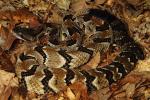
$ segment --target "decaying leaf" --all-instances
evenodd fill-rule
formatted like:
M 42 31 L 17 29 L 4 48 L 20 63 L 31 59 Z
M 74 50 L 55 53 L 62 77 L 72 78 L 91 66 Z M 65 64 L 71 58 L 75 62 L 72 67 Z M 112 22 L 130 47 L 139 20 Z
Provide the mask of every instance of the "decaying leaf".
M 11 61 L 10 60 L 8 55 L 0 48 L 0 70 L 4 70 L 9 72 L 13 72 L 14 74 L 15 70 L 15 69 Z
M 18 79 L 16 78 L 14 73 L 10 73 L 2 70 L 0 70 L 0 99 L 3 100 L 8 100 L 8 99 L 10 96 L 13 90 L 13 87 L 18 87 Z
M 12 32 L 11 34 L 10 31 L 5 27 L 3 27 L 0 23 L 0 47 L 4 49 L 4 50 L 8 50 L 11 46 L 13 42 L 16 38 L 17 37 L 13 36 Z
M 149 100 L 150 98 L 150 15 L 149 11 L 150 7 L 150 0 L 1 0 L 0 3 L 0 100 L 8 100 L 9 97 L 13 100 L 26 100 L 24 99 L 31 100 Z M 97 6 L 108 9 L 110 12 L 128 24 L 131 37 L 142 46 L 146 56 L 146 59 L 138 62 L 136 69 L 129 74 L 124 78 L 112 85 L 94 92 L 90 95 L 89 95 L 85 86 L 82 82 L 77 82 L 69 86 L 63 91 L 62 91 L 56 95 L 54 94 L 48 93 L 41 96 L 34 93 L 28 92 L 27 97 L 23 98 L 18 91 L 18 80 L 15 74 L 15 69 L 14 64 L 16 63 L 17 59 L 21 53 L 25 52 L 31 48 L 32 48 L 37 44 L 47 45 L 49 41 L 47 34 L 38 41 L 32 42 L 23 41 L 15 42 L 17 37 L 13 34 L 12 29 L 17 25 L 21 23 L 22 26 L 24 23 L 29 27 L 37 30 L 41 27 L 45 27 L 44 24 L 48 22 L 56 24 L 62 24 L 64 20 L 64 15 L 72 14 L 74 18 L 84 13 L 90 8 L 94 8 Z M 101 58 L 99 51 L 95 55 L 92 60 L 83 67 L 83 69 L 88 70 L 94 68 L 98 64 L 102 67 L 109 64 L 121 51 L 117 50 L 112 54 L 108 56 L 103 54 Z M 94 23 L 99 23 L 96 19 Z M 98 63 L 103 59 L 103 63 Z M 80 19 L 78 23 L 80 24 Z M 85 26 L 83 24 L 82 28 Z
M 55 2 L 57 6 L 61 9 L 65 10 L 69 10 L 69 5 L 70 7 L 71 0 L 54 0 L 54 4 Z

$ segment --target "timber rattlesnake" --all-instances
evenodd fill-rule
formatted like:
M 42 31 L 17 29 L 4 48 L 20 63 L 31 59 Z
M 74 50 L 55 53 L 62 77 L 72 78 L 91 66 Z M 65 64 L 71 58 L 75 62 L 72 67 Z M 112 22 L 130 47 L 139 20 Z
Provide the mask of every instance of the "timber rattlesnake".
M 84 83 L 87 87 L 89 93 L 93 91 L 93 90 L 97 90 L 109 85 L 118 80 L 122 78 L 135 68 L 135 66 L 138 61 L 144 59 L 144 55 L 143 51 L 139 45 L 128 35 L 128 29 L 126 24 L 106 10 L 96 8 L 92 8 L 94 9 L 89 9 L 87 13 L 79 17 L 81 20 L 81 22 L 77 22 L 75 18 L 74 20 L 70 14 L 63 20 L 70 23 L 65 29 L 63 25 L 53 25 L 47 22 L 46 28 L 46 32 L 49 33 L 49 45 L 41 45 L 34 47 L 34 49 L 25 53 L 21 54 L 16 64 L 16 72 L 19 78 L 20 84 L 20 88 L 24 91 L 28 91 L 40 94 L 48 93 L 49 92 L 56 93 L 63 89 L 64 87 L 74 83 L 75 82 L 80 81 Z M 98 53 L 104 51 L 101 49 L 105 49 L 106 45 L 110 46 L 112 44 L 116 44 L 122 50 L 119 54 L 110 64 L 103 67 L 99 67 L 99 62 L 93 65 L 91 65 L 91 69 L 87 70 L 82 69 L 82 67 L 89 63 L 94 56 Z M 105 22 L 102 26 L 91 20 L 94 18 L 97 20 L 102 20 Z M 112 34 L 106 35 L 107 31 L 105 30 L 111 30 Z M 20 32 L 21 28 L 18 30 L 14 28 L 14 32 Z M 88 23 L 93 23 L 94 25 L 90 27 Z M 62 34 L 65 33 L 61 38 L 60 33 Z M 105 34 L 100 31 L 106 31 Z M 99 35 L 103 34 L 104 38 Z M 89 36 L 86 34 L 92 34 Z M 97 58 L 98 62 L 100 60 Z

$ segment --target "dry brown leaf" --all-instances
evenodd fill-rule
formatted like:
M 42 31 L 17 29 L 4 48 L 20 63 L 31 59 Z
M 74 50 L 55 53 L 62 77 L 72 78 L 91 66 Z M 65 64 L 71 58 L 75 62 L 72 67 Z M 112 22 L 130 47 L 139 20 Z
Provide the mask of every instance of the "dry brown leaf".
M 126 84 L 127 86 L 125 87 L 126 88 L 126 96 L 127 96 L 127 98 L 130 98 L 133 97 L 133 94 L 135 93 L 135 89 L 136 87 L 135 86 L 136 84 L 133 84 L 133 83 L 132 84 Z M 124 87 L 123 87 L 124 88 Z
M 69 99 L 71 100 L 75 100 L 75 98 L 76 98 L 74 93 L 73 93 L 69 87 L 68 86 L 66 94 Z
M 0 19 L 1 20 L 9 20 L 10 26 L 11 27 L 7 27 L 9 30 L 9 32 L 13 31 L 10 29 L 14 28 L 14 25 L 20 23 L 21 22 L 25 23 L 29 23 L 29 26 L 32 28 L 38 28 L 41 24 L 39 22 L 39 18 L 27 9 L 24 8 L 20 9 L 19 9 L 15 11 L 5 11 L 1 12 Z
M 139 61 L 139 65 L 138 63 L 136 70 L 140 72 L 145 71 L 150 72 L 150 58 L 146 58 L 145 60 L 141 61 Z
M 59 8 L 64 10 L 68 10 L 71 2 L 71 0 L 54 0 L 54 4 L 55 2 L 56 4 Z
M 16 38 L 15 36 L 12 36 L 14 35 L 10 32 L 11 31 L 7 29 L 10 27 L 7 28 L 2 26 L 0 22 L 0 47 L 5 50 L 8 50 L 11 46 L 13 42 Z
M 68 87 L 71 89 L 75 96 L 75 100 L 81 100 L 79 99 L 88 100 L 89 99 L 87 91 L 87 89 L 83 83 L 81 82 L 77 82 Z
M 110 93 L 107 89 L 105 89 L 99 90 L 100 93 L 95 92 L 93 96 L 92 94 L 93 100 L 107 100 L 109 97 L 112 99 L 121 100 L 139 99 L 144 100 L 149 99 L 150 95 L 150 90 L 146 88 L 149 87 L 150 73 L 149 75 L 150 69 L 149 64 L 149 58 L 146 59 L 142 61 L 140 61 L 137 67 L 137 69 L 122 80 L 118 82 L 116 87 L 112 88 Z M 143 42 L 142 46 L 148 49 L 150 48 L 148 39 L 142 39 L 139 37 L 143 37 L 145 33 L 149 31 L 149 24 L 141 24 L 141 21 L 144 19 L 145 15 L 140 15 L 136 18 L 126 6 L 120 7 L 117 2 L 120 1 L 123 3 L 127 2 L 133 5 L 137 5 L 141 0 L 106 0 L 95 0 L 96 4 L 102 4 L 106 2 L 105 4 L 110 7 L 114 7 L 113 9 L 117 12 L 117 11 L 121 11 L 117 13 L 119 13 L 119 17 L 123 15 L 123 20 L 126 20 L 128 24 L 131 31 L 131 37 L 134 32 L 141 35 L 135 37 L 136 41 Z M 49 0 L 23 0 L 24 4 L 28 6 L 31 11 L 31 12 L 30 12 L 24 9 L 15 11 L 9 11 L 1 13 L 0 18 L 1 20 L 6 19 L 10 20 L 10 23 L 15 24 L 19 22 L 19 21 L 27 23 L 29 23 L 31 27 L 38 27 L 40 24 L 37 17 L 32 12 L 36 12 L 41 11 L 46 11 L 43 13 L 49 13 L 45 10 L 47 10 L 49 4 Z M 37 98 L 37 95 L 35 95 L 31 93 L 29 97 L 29 99 L 36 100 L 44 100 L 48 98 L 50 99 L 48 100 L 65 100 L 72 99 L 79 100 L 81 99 L 86 100 L 90 99 L 88 97 L 87 90 L 82 83 L 79 82 L 68 87 L 66 91 L 65 90 L 61 93 L 56 96 L 52 95 Z M 80 14 L 80 12 L 84 12 L 85 9 L 90 7 L 85 3 L 85 0 L 70 0 L 69 2 L 65 2 L 68 0 L 55 0 L 58 7 L 62 9 L 67 10 L 70 5 L 71 9 L 68 11 L 74 12 Z M 3 90 L 3 100 L 8 98 L 11 93 L 12 89 L 11 86 L 16 86 L 14 85 L 10 85 L 9 81 L 4 80 L 6 79 L 11 80 L 12 75 L 7 74 L 9 76 L 3 77 L 1 78 L 5 74 L 1 75 L 1 73 L 0 73 L 0 79 L 7 83 L 4 83 L 0 81 L 1 86 L 2 86 L 0 90 Z M 3 49 L 9 49 L 13 41 L 13 37 L 9 34 L 10 32 L 7 33 L 3 32 L 4 30 L 3 28 L 0 35 L 0 45 L 1 45 Z M 50 17 L 50 22 L 57 23 L 62 23 L 62 16 L 58 14 L 58 9 L 51 9 L 54 14 Z M 27 49 L 26 44 L 25 46 L 21 46 L 16 48 L 12 54 L 11 52 L 11 60 L 14 64 L 16 59 L 15 56 L 17 56 L 22 52 Z M 3 54 L 3 52 L 0 53 L 2 55 L 0 61 L 6 62 L 10 58 L 5 58 Z M 7 63 L 3 63 L 0 67 L 9 68 L 13 67 Z M 107 64 L 117 55 L 113 55 L 115 56 L 107 57 L 111 59 L 109 59 L 105 62 L 107 66 Z M 88 65 L 97 64 L 97 62 L 93 62 L 94 60 Z M 14 99 L 15 100 L 22 100 L 20 96 L 17 96 L 19 97 Z M 136 12 L 132 11 L 136 14 L 137 14 L 143 9 L 140 9 Z M 148 81 L 147 85 L 141 85 L 146 81 Z M 115 2 L 117 6 L 116 8 L 118 9 L 115 9 L 114 4 L 114 2 Z M 98 56 L 93 58 L 94 59 L 99 60 Z M 43 44 L 45 44 L 46 40 L 42 40 Z M 112 92 L 114 92 L 114 94 L 110 97 L 111 93 Z M 9 29 L 13 29 L 11 25 L 10 28 L 6 27 Z M 8 38 L 9 43 L 8 44 L 6 38 Z M 150 52 L 148 52 L 148 57 L 150 54 Z M 146 20 L 148 16 L 149 18 L 149 15 L 147 15 Z M 7 1 L 11 1 L 13 0 L 9 0 Z M 3 23 L 1 26 L 3 27 Z M 18 94 L 16 93 L 16 95 L 20 95 Z M 147 3 L 148 0 L 146 0 Z M 6 67 L 3 66 L 6 65 Z M 3 35 L 5 34 L 6 36 Z M 7 91 L 7 96 L 6 94 Z M 133 33 L 132 32 L 133 29 Z
M 15 69 L 7 54 L 0 48 L 0 70 L 4 70 L 9 72 L 13 72 L 14 74 L 15 70 Z
M 78 15 L 79 14 L 83 12 L 84 12 L 85 9 L 88 8 L 88 7 L 85 2 L 85 0 L 75 0 L 71 3 L 70 7 L 72 11 L 72 12 L 76 12 L 74 14 Z
M 83 66 L 82 65 L 82 69 L 83 69 L 87 70 L 97 68 L 95 67 L 99 64 L 100 60 L 100 52 L 96 53 L 96 54 L 88 63 Z
M 106 88 L 101 89 L 92 93 L 90 96 L 90 100 L 92 99 L 93 100 L 108 100 L 110 97 L 112 93 L 109 88 L 110 87 L 106 87 Z
M 8 99 L 11 94 L 13 86 L 14 87 L 18 87 L 18 79 L 16 78 L 14 73 L 10 73 L 2 70 L 0 70 L 0 100 L 8 100 Z

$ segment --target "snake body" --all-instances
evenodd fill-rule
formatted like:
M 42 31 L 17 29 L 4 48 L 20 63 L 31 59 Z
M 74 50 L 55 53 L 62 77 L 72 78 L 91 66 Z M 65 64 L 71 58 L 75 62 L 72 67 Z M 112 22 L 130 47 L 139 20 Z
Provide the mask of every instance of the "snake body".
M 110 27 L 112 31 L 112 35 L 111 37 L 114 44 L 121 48 L 121 51 L 111 63 L 101 68 L 99 64 L 99 59 L 97 57 L 98 63 L 94 64 L 94 68 L 87 70 L 81 69 L 82 66 L 88 65 L 88 64 L 94 56 L 100 52 L 100 48 L 99 47 L 102 41 L 110 41 L 106 39 L 101 40 L 100 38 L 96 38 L 91 46 L 87 45 L 83 45 L 81 41 L 79 42 L 73 42 L 73 47 L 69 46 L 68 44 L 62 47 L 56 46 L 58 48 L 52 47 L 59 44 L 41 46 L 37 46 L 32 50 L 24 54 L 20 55 L 19 60 L 16 65 L 16 71 L 20 81 L 20 88 L 21 90 L 33 92 L 39 94 L 44 94 L 49 92 L 56 93 L 63 90 L 67 86 L 79 81 L 84 83 L 87 88 L 88 92 L 90 93 L 95 90 L 98 90 L 111 84 L 117 81 L 122 78 L 134 69 L 135 66 L 138 61 L 144 59 L 144 54 L 142 49 L 139 44 L 136 43 L 128 34 L 128 30 L 127 25 L 115 16 L 106 10 L 98 9 L 92 8 L 94 9 L 89 9 L 87 13 L 83 17 L 84 22 L 88 22 L 93 17 L 104 20 L 110 26 L 106 27 L 96 28 L 100 31 L 105 30 Z M 76 33 L 78 34 L 77 40 L 82 35 L 82 31 L 78 30 L 74 27 L 73 29 L 76 29 Z M 66 46 L 72 49 L 66 50 L 65 46 Z M 52 42 L 55 39 L 51 38 Z M 52 31 L 55 33 L 57 31 Z

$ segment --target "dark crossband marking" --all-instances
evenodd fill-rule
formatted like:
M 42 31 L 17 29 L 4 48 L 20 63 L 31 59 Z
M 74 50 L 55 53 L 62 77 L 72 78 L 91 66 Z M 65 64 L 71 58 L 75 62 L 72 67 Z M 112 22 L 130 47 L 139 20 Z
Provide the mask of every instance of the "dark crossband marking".
M 121 32 L 121 34 L 127 34 L 128 30 L 127 25 L 124 23 L 119 19 L 115 16 L 111 14 L 111 13 L 106 10 L 95 9 L 91 9 L 87 12 L 89 13 L 85 15 L 83 19 L 87 20 L 91 19 L 92 16 L 96 16 L 95 17 L 105 20 L 107 23 L 111 23 L 109 24 L 111 27 L 111 28 L 113 31 L 119 33 L 117 32 Z M 114 35 L 116 34 L 115 32 Z
M 26 96 L 28 91 L 27 86 L 27 84 L 24 77 L 22 77 L 19 83 L 19 91 L 22 95 Z
M 130 51 L 135 53 L 138 58 L 139 59 L 143 60 L 145 58 L 144 55 L 143 51 L 142 50 L 139 46 L 140 45 L 133 43 L 135 44 L 132 44 L 128 46 L 127 45 L 127 49 L 126 47 L 127 51 Z
M 33 65 L 31 69 L 30 69 L 25 72 L 21 72 L 21 76 L 20 85 L 21 83 L 20 87 L 21 91 L 25 91 L 24 90 L 24 89 L 27 90 L 27 84 L 25 78 L 27 76 L 29 76 L 34 75 L 34 74 L 36 70 L 39 65 Z M 27 92 L 27 91 L 26 90 L 26 92 Z M 23 90 L 22 90 L 22 89 L 23 89 Z
M 112 30 L 120 32 L 120 31 L 124 32 L 128 32 L 128 29 L 126 24 L 122 22 L 122 21 L 112 14 L 106 10 L 96 9 L 89 9 L 88 12 L 89 13 L 85 15 L 83 19 L 90 20 L 92 16 L 96 16 L 95 17 L 105 20 L 108 24 L 109 22 L 110 27 L 111 25 Z
M 65 68 L 67 71 L 65 81 L 67 85 L 71 84 L 71 80 L 75 78 L 75 74 L 71 69 L 67 68 Z
M 116 38 L 120 38 L 127 37 L 131 43 L 133 40 L 130 36 L 129 36 L 127 31 L 121 31 L 113 30 L 112 28 L 112 30 L 114 34 L 113 33 L 115 39 Z
M 113 74 L 113 80 L 116 81 L 122 77 L 122 73 L 118 73 L 118 68 L 112 64 L 108 65 L 102 69 L 105 69 L 111 71 Z
M 21 72 L 21 75 L 22 77 L 34 75 L 34 72 L 35 74 L 37 67 L 40 65 L 34 65 L 30 68 L 32 69 L 30 69 L 25 72 Z
M 121 78 L 125 76 L 127 73 L 127 72 L 124 65 L 118 62 L 113 62 L 109 65 L 111 66 L 112 64 L 113 66 L 118 68 L 118 73 L 121 73 L 122 74 Z
M 118 55 L 120 56 L 128 58 L 129 62 L 133 62 L 135 64 L 138 60 L 138 58 L 137 58 L 135 53 L 133 52 L 135 51 L 123 51 Z
M 47 58 L 47 57 L 42 48 L 44 47 L 42 46 L 38 46 L 34 48 L 36 49 L 35 50 L 40 54 L 41 54 L 41 55 L 44 59 L 43 63 L 45 63 L 45 62 Z
M 24 55 L 24 53 L 22 53 L 19 57 L 21 61 L 24 61 L 30 59 L 35 59 L 35 57 Z
M 106 76 L 105 76 L 108 81 L 110 85 L 114 82 L 115 82 L 113 79 L 113 73 L 111 71 L 101 68 L 96 68 L 96 70 L 102 72 L 104 74 L 106 74 Z M 109 65 L 108 64 L 108 66 L 109 66 Z
M 58 51 L 58 53 L 66 59 L 66 62 L 64 66 L 62 67 L 69 67 L 69 64 L 73 58 L 64 51 L 62 50 Z
M 96 9 L 90 9 L 88 12 L 83 18 L 86 21 L 90 20 L 94 16 L 101 19 L 105 21 L 105 24 L 101 26 L 96 27 L 96 31 L 101 31 L 106 30 L 110 26 L 113 32 L 112 36 L 114 40 L 110 42 L 112 42 L 121 47 L 121 52 L 115 59 L 111 64 L 104 66 L 104 68 L 98 68 L 94 69 L 94 73 L 89 72 L 92 70 L 87 71 L 83 70 L 76 72 L 76 69 L 69 69 L 69 67 L 73 67 L 68 63 L 72 63 L 74 59 L 75 61 L 73 54 L 70 54 L 62 50 L 58 51 L 58 52 L 66 61 L 62 69 L 66 69 L 64 72 L 63 77 L 58 78 L 64 82 L 64 80 L 67 85 L 71 84 L 72 80 L 76 77 L 74 76 L 77 75 L 82 76 L 77 78 L 85 79 L 85 85 L 87 86 L 88 92 L 92 92 L 92 91 L 97 89 L 96 87 L 99 85 L 104 85 L 104 83 L 100 81 L 98 81 L 96 85 L 95 82 L 97 78 L 99 79 L 104 77 L 101 77 L 101 75 L 105 77 L 104 81 L 108 81 L 110 85 L 117 80 L 122 78 L 133 69 L 138 59 L 144 59 L 144 54 L 142 48 L 137 44 L 134 41 L 128 34 L 128 28 L 126 24 L 106 10 Z M 54 93 L 55 87 L 51 86 L 54 84 L 49 84 L 49 82 L 51 82 L 61 75 L 61 72 L 57 77 L 53 77 L 56 75 L 55 72 L 52 72 L 47 69 L 43 69 L 45 75 L 41 82 L 44 86 L 43 90 L 44 90 L 45 93 L 51 91 Z M 36 69 L 38 65 L 33 65 L 33 67 L 25 72 L 21 72 L 21 77 L 22 75 L 21 82 L 22 82 L 24 87 L 28 90 L 26 84 L 31 84 L 27 81 L 29 83 L 26 83 L 25 78 L 25 76 L 35 75 Z M 52 33 L 50 36 L 49 41 L 55 44 L 56 45 L 58 45 L 60 41 L 57 40 L 59 40 L 57 35 L 59 35 L 58 28 L 56 27 L 55 29 L 50 32 Z M 89 48 L 83 47 L 82 46 L 78 48 L 77 52 L 81 51 L 91 56 L 92 56 L 94 51 L 90 50 Z M 78 26 L 74 26 L 72 31 L 72 28 L 68 29 L 70 35 L 74 34 L 74 32 L 78 32 L 81 36 L 83 32 L 84 33 Z M 39 46 L 34 49 L 38 52 L 44 57 L 44 63 L 47 59 L 46 55 L 47 53 L 42 50 L 42 46 Z M 98 42 L 102 42 L 104 41 L 109 42 L 111 41 L 110 40 L 106 38 L 107 39 L 96 38 L 96 39 L 92 41 Z M 24 60 L 29 59 L 31 58 L 29 56 L 23 57 L 25 55 L 21 55 L 20 59 Z M 78 42 L 78 40 L 74 41 L 66 41 L 68 42 L 67 46 L 71 45 L 76 42 Z M 82 54 L 80 56 L 80 54 L 77 56 L 75 55 L 76 58 L 80 58 L 78 57 L 83 55 Z M 67 76 L 64 78 L 65 74 Z M 68 18 L 65 19 L 69 19 L 69 16 Z M 100 75 L 100 77 L 97 76 Z M 58 34 L 53 34 L 56 33 Z
M 118 62 L 123 65 L 126 70 L 127 74 L 128 73 L 132 70 L 134 69 L 135 65 L 135 63 L 129 62 L 128 58 L 125 56 L 117 56 L 113 62 Z
M 80 73 L 86 78 L 86 82 L 85 80 L 87 88 L 89 93 L 90 93 L 94 90 L 96 90 L 96 88 L 92 83 L 95 79 L 95 77 L 91 75 L 87 72 L 84 70 L 80 71 Z
M 93 51 L 88 49 L 88 48 L 81 46 L 77 49 L 80 51 L 85 52 L 91 55 L 93 55 Z
M 123 23 L 120 19 L 116 19 L 118 18 L 114 16 L 115 17 L 113 21 L 110 22 L 110 25 L 113 31 L 121 32 L 126 33 L 128 32 L 128 27 L 126 23 Z
M 45 75 L 45 77 L 41 80 L 43 81 L 41 81 L 44 86 L 44 88 L 43 88 L 45 93 L 50 91 L 54 92 L 49 86 L 49 84 L 48 86 L 49 81 L 53 76 L 52 72 L 47 69 L 42 70 L 44 71 Z
M 119 45 L 123 46 L 128 43 L 131 43 L 132 41 L 130 37 L 128 36 L 120 35 L 122 36 L 117 36 L 119 37 L 115 36 L 116 38 L 115 37 L 114 42 L 118 44 Z

